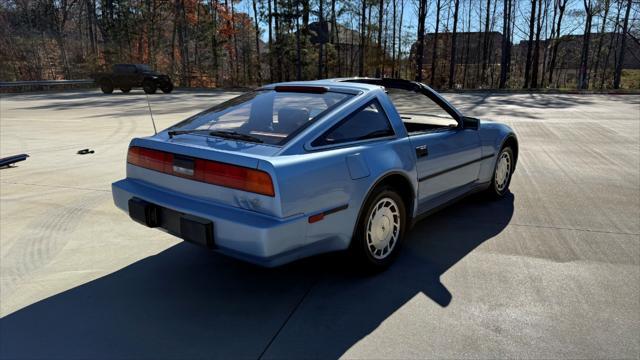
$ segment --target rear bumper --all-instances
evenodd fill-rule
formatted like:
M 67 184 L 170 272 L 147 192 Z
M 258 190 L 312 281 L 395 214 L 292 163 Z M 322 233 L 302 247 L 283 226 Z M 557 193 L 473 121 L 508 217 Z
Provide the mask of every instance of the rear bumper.
M 115 205 L 129 214 L 129 200 L 136 198 L 166 209 L 170 212 L 176 213 L 178 217 L 182 214 L 193 216 L 211 221 L 213 234 L 213 246 L 215 250 L 240 259 L 268 267 L 277 266 L 304 257 L 331 250 L 332 246 L 323 242 L 307 244 L 306 239 L 306 233 L 308 225 L 307 217 L 302 214 L 284 219 L 280 219 L 241 209 L 217 204 L 166 190 L 142 181 L 131 179 L 125 179 L 112 184 L 112 192 Z M 178 236 L 174 227 L 161 225 L 160 228 Z

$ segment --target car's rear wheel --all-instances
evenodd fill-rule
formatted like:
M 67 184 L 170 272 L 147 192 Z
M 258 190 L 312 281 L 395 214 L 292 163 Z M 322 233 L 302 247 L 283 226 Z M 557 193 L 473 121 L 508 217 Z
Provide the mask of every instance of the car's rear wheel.
M 401 197 L 393 188 L 385 186 L 376 189 L 364 204 L 354 237 L 352 241 L 351 249 L 355 256 L 366 270 L 381 270 L 389 266 L 397 255 L 404 235 L 406 222 L 406 211 L 404 202 Z
M 104 80 L 100 82 L 101 91 L 105 94 L 110 94 L 113 92 L 114 88 L 112 82 L 109 80 Z
M 124 93 L 129 93 L 131 91 L 131 87 L 121 87 L 120 90 Z
M 515 159 L 513 151 L 511 147 L 507 146 L 502 149 L 498 155 L 494 169 L 494 173 L 492 179 L 491 184 L 487 191 L 490 195 L 496 198 L 500 198 L 507 194 L 508 192 L 512 174 L 515 167 Z
M 165 82 L 160 85 L 160 88 L 163 93 L 171 93 L 174 88 L 173 84 L 170 82 Z
M 157 89 L 157 85 L 155 82 L 147 80 L 148 81 L 144 81 L 143 85 L 143 89 L 145 93 L 149 94 L 153 94 L 155 93 Z

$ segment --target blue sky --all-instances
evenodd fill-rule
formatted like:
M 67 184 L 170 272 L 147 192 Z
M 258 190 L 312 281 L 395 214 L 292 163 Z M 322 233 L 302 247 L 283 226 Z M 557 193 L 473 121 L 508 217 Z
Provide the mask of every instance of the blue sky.
M 468 19 L 468 10 L 471 5 L 471 31 L 484 31 L 484 20 L 480 25 L 480 19 L 484 19 L 486 0 L 461 0 L 460 18 L 458 25 L 458 31 L 466 30 Z M 574 16 L 577 12 L 583 11 L 582 0 L 570 0 L 563 22 L 563 33 L 582 33 L 584 25 L 581 18 Z M 528 31 L 527 24 L 530 11 L 530 1 L 516 0 L 516 16 L 517 22 L 514 31 L 514 38 L 515 42 L 525 39 Z M 404 0 L 405 7 L 403 17 L 403 29 L 411 39 L 415 39 L 417 20 L 417 0 Z M 427 17 L 427 32 L 433 32 L 435 28 L 436 10 L 436 0 L 429 0 L 429 11 Z M 441 31 L 448 16 L 453 17 L 453 1 L 442 0 L 441 21 Z M 496 21 L 493 25 L 495 31 L 502 31 L 502 9 L 503 3 L 499 0 L 495 11 Z M 339 23 L 347 25 L 351 22 L 357 26 L 359 18 L 356 14 L 346 13 L 339 18 Z M 242 0 L 237 6 L 239 11 L 247 12 L 253 16 L 252 0 Z M 267 22 L 261 22 L 262 39 L 267 42 Z M 372 13 L 372 20 L 377 23 L 377 6 Z M 330 9 L 330 1 L 325 0 L 325 8 L 328 13 Z M 312 7 L 317 9 L 317 1 L 312 0 Z M 356 0 L 351 6 L 359 7 L 360 2 Z M 599 20 L 595 18 L 594 23 L 594 32 Z M 614 15 L 616 9 L 612 8 L 610 12 Z M 388 13 L 393 14 L 389 4 Z M 401 0 L 398 0 L 398 12 L 400 11 L 399 6 Z M 313 15 L 311 21 L 318 20 Z M 549 23 L 548 32 L 552 28 Z M 551 7 L 554 0 L 550 0 Z M 548 15 L 551 16 L 551 8 Z M 482 10 L 479 8 L 482 3 Z

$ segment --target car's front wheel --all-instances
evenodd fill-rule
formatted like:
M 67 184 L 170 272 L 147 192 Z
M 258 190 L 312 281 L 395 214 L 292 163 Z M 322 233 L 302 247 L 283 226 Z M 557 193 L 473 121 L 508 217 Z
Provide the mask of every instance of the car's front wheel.
M 406 224 L 406 210 L 404 202 L 399 194 L 392 187 L 384 186 L 375 190 L 365 203 L 352 241 L 351 250 L 363 266 L 368 270 L 381 270 L 387 267 L 395 258 L 398 252 L 404 235 Z
M 486 190 L 490 195 L 496 198 L 500 198 L 507 194 L 515 164 L 515 159 L 512 147 L 506 146 L 499 152 L 496 162 L 490 187 Z

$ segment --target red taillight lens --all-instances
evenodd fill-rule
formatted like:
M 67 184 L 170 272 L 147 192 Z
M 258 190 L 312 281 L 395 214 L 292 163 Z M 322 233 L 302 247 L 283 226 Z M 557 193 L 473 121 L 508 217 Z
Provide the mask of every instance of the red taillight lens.
M 171 173 L 172 171 L 172 166 L 173 158 L 172 154 L 160 151 L 144 148 L 134 146 L 129 148 L 127 161 L 132 164 L 138 166 L 157 171 Z
M 161 151 L 133 146 L 129 148 L 127 161 L 131 164 L 153 170 L 173 175 L 189 178 L 193 180 L 270 196 L 275 196 L 272 180 L 269 174 L 262 171 L 234 165 L 213 161 L 201 159 L 194 159 L 194 167 L 193 176 L 187 176 L 183 173 L 175 173 L 173 167 L 173 154 Z
M 196 180 L 218 185 L 271 196 L 275 196 L 271 177 L 265 172 L 247 168 L 218 162 L 196 159 L 195 166 L 195 176 Z

